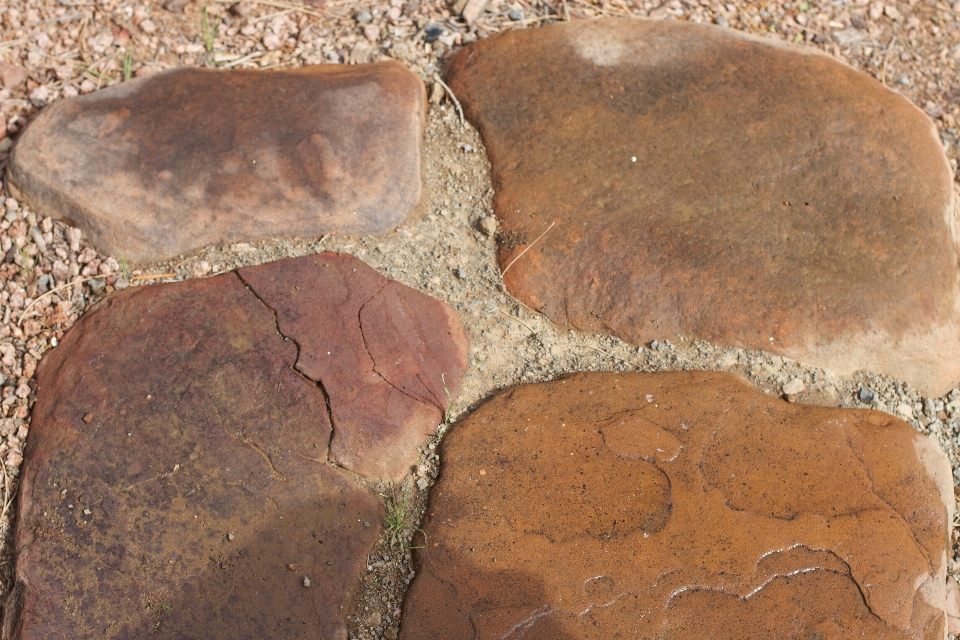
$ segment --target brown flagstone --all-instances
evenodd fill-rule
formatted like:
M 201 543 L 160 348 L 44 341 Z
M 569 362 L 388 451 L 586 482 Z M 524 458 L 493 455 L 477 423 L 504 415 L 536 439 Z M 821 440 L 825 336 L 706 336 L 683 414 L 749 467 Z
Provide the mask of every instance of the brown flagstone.
M 137 79 L 85 96 L 62 100 L 42 112 L 20 137 L 11 157 L 10 179 L 36 209 L 77 224 L 102 251 L 138 262 L 168 258 L 205 245 L 276 237 L 311 236 L 330 232 L 356 234 L 383 232 L 400 223 L 420 197 L 420 144 L 425 98 L 421 80 L 397 61 L 355 66 L 325 65 L 278 71 L 176 69 Z
M 36 402 L 21 478 L 15 539 L 16 585 L 5 606 L 2 637 L 11 640 L 70 638 L 346 638 L 345 609 L 380 530 L 384 513 L 377 496 L 328 461 L 332 436 L 342 466 L 393 479 L 407 472 L 425 433 L 435 428 L 446 405 L 436 398 L 440 372 L 454 393 L 465 369 L 466 338 L 455 314 L 446 305 L 382 277 L 354 257 L 326 254 L 250 268 L 205 280 L 132 289 L 112 297 L 87 314 L 39 364 Z M 323 348 L 324 367 L 302 366 L 320 357 Z M 365 339 L 373 356 L 361 357 Z M 382 367 L 380 357 L 395 359 Z
M 349 256 L 329 253 L 238 270 L 243 280 L 276 312 L 279 331 L 300 346 L 296 369 L 312 380 L 321 380 L 328 395 L 335 428 L 330 447 L 333 461 L 365 476 L 396 480 L 405 475 L 426 435 L 434 433 L 444 417 L 450 398 L 455 397 L 467 368 L 468 338 L 456 312 L 448 305 L 384 277 L 360 261 Z
M 821 638 L 943 639 L 945 630 L 947 548 L 953 505 L 950 466 L 938 446 L 903 422 L 879 412 L 834 409 L 791 404 L 766 396 L 729 373 L 679 372 L 656 374 L 583 373 L 501 392 L 453 429 L 443 442 L 441 478 L 431 494 L 419 569 L 405 605 L 401 638 L 513 639 L 694 638 Z
M 929 395 L 940 395 L 960 380 L 960 284 L 952 174 L 934 126 L 918 108 L 877 81 L 812 48 L 798 48 L 722 28 L 681 22 L 609 19 L 511 31 L 475 42 L 458 53 L 447 68 L 448 82 L 481 132 L 492 162 L 496 212 L 501 222 L 499 260 L 509 291 L 558 323 L 593 332 L 609 332 L 636 344 L 681 335 L 747 348 L 763 349 L 844 374 L 864 369 L 899 377 Z

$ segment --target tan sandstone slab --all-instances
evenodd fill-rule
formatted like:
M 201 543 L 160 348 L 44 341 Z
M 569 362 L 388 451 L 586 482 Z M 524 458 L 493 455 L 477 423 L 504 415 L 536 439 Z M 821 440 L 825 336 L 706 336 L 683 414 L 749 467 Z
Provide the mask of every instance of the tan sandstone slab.
M 880 412 L 832 409 L 791 404 L 761 394 L 735 375 L 700 371 L 656 374 L 586 373 L 503 391 L 454 428 L 443 441 L 441 478 L 431 493 L 419 569 L 405 604 L 401 640 L 425 640 L 433 638 L 555 640 L 627 638 L 740 640 L 747 638 L 822 640 L 848 638 L 940 640 L 945 637 L 946 555 L 954 501 L 949 463 L 939 447 L 905 423 Z
M 346 640 L 345 612 L 385 517 L 379 498 L 339 466 L 347 466 L 372 479 L 406 474 L 426 431 L 435 429 L 443 414 L 438 405 L 416 414 L 439 366 L 452 390 L 460 384 L 467 347 L 449 336 L 463 330 L 447 305 L 382 277 L 354 257 L 325 254 L 245 269 L 213 278 L 127 290 L 87 313 L 39 365 L 37 398 L 21 476 L 15 539 L 15 588 L 4 609 L 3 640 L 177 638 L 319 638 Z M 299 365 L 323 346 L 339 366 L 316 373 Z M 265 301 L 303 318 L 286 336 L 275 312 Z M 378 367 L 408 396 L 370 381 Z M 349 314 L 330 313 L 343 305 L 342 296 L 366 303 Z M 344 419 L 337 412 L 359 395 L 368 401 Z M 353 352 L 365 337 L 373 346 L 366 362 Z M 423 332 L 432 337 L 428 350 L 415 341 Z M 329 443 L 344 440 L 335 456 Z
M 636 344 L 680 335 L 773 352 L 844 374 L 865 369 L 899 377 L 929 394 L 942 394 L 960 379 L 960 296 L 952 174 L 933 124 L 919 109 L 875 80 L 815 50 L 796 48 L 717 27 L 677 22 L 611 19 L 512 31 L 467 46 L 452 60 L 446 77 L 472 122 L 478 125 L 492 161 L 496 212 L 502 223 L 499 259 L 509 291 L 556 322 L 583 330 L 610 332 Z
M 325 65 L 278 71 L 177 69 L 126 82 L 92 94 L 60 101 L 43 111 L 20 137 L 11 157 L 10 179 L 36 209 L 79 225 L 102 251 L 136 261 L 164 259 L 210 244 L 329 233 L 365 234 L 385 231 L 400 223 L 420 198 L 420 137 L 424 112 L 424 89 L 420 79 L 397 61 L 355 66 Z

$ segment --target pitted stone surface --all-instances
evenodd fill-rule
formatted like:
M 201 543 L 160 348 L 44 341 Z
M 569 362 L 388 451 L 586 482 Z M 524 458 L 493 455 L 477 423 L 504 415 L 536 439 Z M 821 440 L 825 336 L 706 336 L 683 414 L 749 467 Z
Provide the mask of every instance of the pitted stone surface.
M 795 405 L 765 396 L 731 374 L 680 372 L 659 374 L 581 374 L 501 392 L 461 423 L 443 440 L 441 477 L 431 494 L 419 571 L 409 591 L 403 617 L 401 640 L 437 638 L 555 640 L 621 638 L 822 638 L 944 638 L 948 528 L 952 521 L 953 499 L 950 465 L 935 444 L 903 422 L 882 413 Z
M 328 394 L 335 427 L 330 446 L 332 459 L 343 466 L 368 477 L 397 480 L 407 473 L 425 436 L 435 432 L 467 369 L 468 336 L 455 311 L 448 305 L 384 277 L 360 261 L 349 256 L 327 253 L 316 256 L 240 269 L 239 274 L 276 314 L 280 332 L 301 346 L 296 369 L 309 378 L 322 381 Z
M 715 27 L 670 21 L 602 20 L 510 31 L 469 45 L 452 60 L 446 77 L 482 136 L 492 161 L 496 212 L 501 221 L 499 260 L 509 291 L 558 323 L 593 332 L 610 332 L 637 344 L 678 334 L 741 347 L 763 349 L 844 374 L 865 369 L 899 377 L 933 396 L 948 391 L 960 378 L 960 294 L 952 174 L 934 126 L 920 110 L 873 79 L 815 50 L 794 48 Z
M 423 388 L 397 373 L 396 382 L 426 394 L 433 381 L 432 356 L 450 345 L 442 333 L 456 319 L 444 304 L 382 278 L 355 258 L 322 254 L 258 267 L 205 280 L 140 288 L 112 297 L 86 315 L 39 364 L 37 400 L 21 478 L 15 545 L 17 585 L 5 608 L 3 638 L 14 640 L 65 638 L 346 638 L 344 612 L 385 516 L 378 497 L 327 462 L 332 430 L 323 381 L 297 371 L 298 351 L 308 352 L 317 341 L 351 341 L 361 334 L 361 319 L 314 310 L 343 302 L 306 294 L 310 289 L 336 290 L 323 276 L 309 276 L 310 266 L 333 265 L 339 275 L 329 279 L 342 286 L 375 283 L 364 292 L 378 319 L 364 329 L 381 353 L 417 359 L 428 368 L 407 367 L 404 375 L 421 375 Z M 355 408 L 347 429 L 366 428 L 371 441 L 359 455 L 411 465 L 417 449 L 396 440 L 422 436 L 424 425 L 411 419 L 402 399 L 382 403 L 349 351 L 331 356 L 344 359 L 328 401 L 334 406 L 357 388 L 370 400 L 365 423 L 362 408 Z M 276 313 L 260 299 L 318 320 L 297 326 L 293 339 L 279 332 Z M 419 350 L 403 332 L 412 327 L 430 334 L 432 351 Z M 270 285 L 262 299 L 243 282 L 256 281 L 262 268 Z M 449 366 L 446 381 L 455 389 L 462 375 Z M 434 429 L 441 410 L 433 406 Z
M 167 258 L 210 244 L 329 233 L 367 234 L 385 231 L 400 223 L 420 197 L 420 144 L 425 95 L 421 81 L 400 63 L 388 62 L 356 66 L 326 65 L 279 71 L 177 69 L 124 83 L 90 95 L 59 101 L 36 117 L 17 143 L 11 161 L 11 179 L 37 210 L 77 223 L 104 252 L 139 262 Z

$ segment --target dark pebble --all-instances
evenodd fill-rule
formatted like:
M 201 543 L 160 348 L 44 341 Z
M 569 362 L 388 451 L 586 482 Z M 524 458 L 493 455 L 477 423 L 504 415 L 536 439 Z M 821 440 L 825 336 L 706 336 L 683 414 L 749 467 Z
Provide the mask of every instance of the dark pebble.
M 427 25 L 424 31 L 425 39 L 427 43 L 435 42 L 445 31 L 443 27 L 432 22 L 431 24 Z
M 875 398 L 875 394 L 870 388 L 864 387 L 859 390 L 859 394 L 858 394 L 860 401 L 866 404 L 869 404 L 873 402 Z

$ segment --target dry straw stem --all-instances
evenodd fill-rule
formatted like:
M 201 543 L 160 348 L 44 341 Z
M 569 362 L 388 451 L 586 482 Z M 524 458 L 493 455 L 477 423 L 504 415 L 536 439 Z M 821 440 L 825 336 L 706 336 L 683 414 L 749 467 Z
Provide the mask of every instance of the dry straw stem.
M 130 281 L 148 280 L 157 279 L 170 279 L 175 278 L 179 275 L 175 273 L 162 273 L 160 274 L 143 274 L 135 275 L 130 277 Z
M 516 317 L 509 314 L 501 309 L 497 309 L 497 311 L 509 319 L 517 322 L 529 330 L 534 336 L 537 332 L 527 324 L 523 321 Z
M 896 42 L 896 36 L 894 35 L 887 46 L 885 51 L 882 64 L 881 79 L 882 84 L 886 85 L 887 70 L 888 62 L 889 55 L 892 49 Z
M 435 74 L 434 77 L 435 81 L 439 83 L 445 90 L 455 105 L 457 109 L 460 121 L 461 129 L 464 125 L 465 121 L 463 111 L 461 105 L 450 87 L 440 78 L 439 74 Z
M 67 288 L 98 278 L 106 278 L 119 274 L 115 273 L 110 273 L 106 274 L 96 275 L 80 279 L 79 281 L 71 281 L 50 290 L 34 299 L 23 311 L 16 325 L 21 326 L 22 322 L 27 316 L 29 310 L 41 300 Z
M 2 511 L 0 511 L 0 522 L 3 522 L 12 503 L 13 497 L 9 484 L 9 477 L 4 463 L 0 462 L 0 469 L 2 469 L 4 484 L 4 494 Z
M 514 258 L 502 271 L 501 275 L 504 275 L 514 264 L 554 227 L 556 221 L 553 221 L 544 232 L 540 234 L 537 238 Z
M 312 10 L 303 5 L 283 2 L 275 0 L 246 0 L 253 4 L 257 4 L 282 9 L 286 9 L 319 18 L 324 18 L 323 13 Z M 337 5 L 350 4 L 349 0 L 338 0 L 340 1 L 328 2 L 325 4 L 324 9 Z M 212 0 L 213 2 L 223 4 L 235 4 L 237 0 Z

